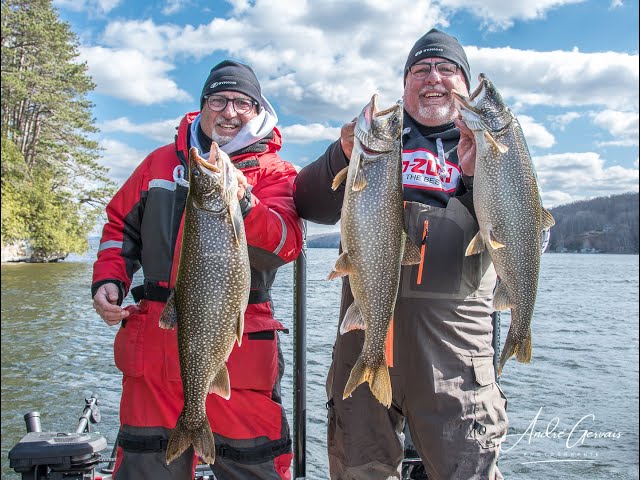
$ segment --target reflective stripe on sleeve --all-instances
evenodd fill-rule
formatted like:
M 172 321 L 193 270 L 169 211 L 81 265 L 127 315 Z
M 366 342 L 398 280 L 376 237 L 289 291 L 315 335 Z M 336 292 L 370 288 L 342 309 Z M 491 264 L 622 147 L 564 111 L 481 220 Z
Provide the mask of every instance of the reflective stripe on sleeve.
M 279 219 L 281 223 L 282 228 L 282 232 L 281 239 L 279 244 L 273 252 L 275 255 L 279 254 L 285 243 L 287 234 L 287 228 L 285 223 L 283 219 L 280 214 L 279 214 L 275 211 L 270 209 Z
M 149 189 L 154 188 L 162 188 L 171 191 L 175 191 L 176 187 L 176 182 L 168 181 L 170 180 L 160 179 L 153 179 L 155 180 L 150 180 L 148 185 Z
M 112 248 L 119 248 L 121 249 L 123 245 L 123 241 L 115 241 L 111 240 L 113 241 L 107 241 L 100 244 L 98 251 L 101 251 L 105 249 Z

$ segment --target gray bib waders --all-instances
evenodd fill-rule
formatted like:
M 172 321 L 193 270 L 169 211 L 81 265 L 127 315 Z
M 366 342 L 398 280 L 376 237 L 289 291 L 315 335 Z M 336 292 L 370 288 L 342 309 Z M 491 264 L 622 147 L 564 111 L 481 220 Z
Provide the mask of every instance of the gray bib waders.
M 456 198 L 451 198 L 446 209 L 406 201 L 405 220 L 408 235 L 419 247 L 424 244 L 424 264 L 403 267 L 394 317 L 393 366 L 390 370 L 393 390 L 393 404 L 388 410 L 375 399 L 366 384 L 359 386 L 350 398 L 342 399 L 344 387 L 363 345 L 364 333 L 356 330 L 336 337 L 333 360 L 327 381 L 329 414 L 328 443 L 331 480 L 375 480 L 400 479 L 404 437 L 403 429 L 406 418 L 417 451 L 423 462 L 430 480 L 502 479 L 496 465 L 501 438 L 507 433 L 506 399 L 495 380 L 493 360 L 491 313 L 496 274 L 488 253 L 464 257 L 465 248 L 478 230 L 477 224 L 466 208 Z M 341 319 L 353 299 L 346 276 L 342 294 Z

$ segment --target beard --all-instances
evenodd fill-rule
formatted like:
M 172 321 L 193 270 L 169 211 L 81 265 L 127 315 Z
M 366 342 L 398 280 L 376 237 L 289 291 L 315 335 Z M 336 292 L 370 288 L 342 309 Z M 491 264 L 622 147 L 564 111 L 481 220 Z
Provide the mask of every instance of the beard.
M 215 122 L 214 127 L 211 133 L 211 139 L 215 142 L 220 146 L 224 145 L 228 143 L 235 138 L 236 134 L 232 135 L 220 135 L 216 133 L 215 126 L 224 124 L 228 125 L 230 124 L 234 126 L 241 126 L 242 122 L 236 118 L 231 119 L 221 119 Z
M 211 139 L 219 146 L 222 146 L 230 142 L 234 137 L 235 136 L 227 136 L 219 135 L 213 131 L 211 135 Z
M 437 106 L 433 105 L 425 105 L 421 103 L 418 107 L 418 113 L 420 118 L 416 119 L 421 123 L 426 125 L 428 123 L 429 125 L 436 126 L 443 125 L 452 121 L 458 116 L 457 111 L 453 104 Z

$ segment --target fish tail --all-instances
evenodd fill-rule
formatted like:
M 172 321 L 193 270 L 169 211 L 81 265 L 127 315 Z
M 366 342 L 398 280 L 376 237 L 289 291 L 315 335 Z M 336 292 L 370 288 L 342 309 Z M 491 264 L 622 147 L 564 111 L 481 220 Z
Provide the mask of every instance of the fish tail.
M 175 427 L 170 434 L 166 451 L 166 464 L 168 465 L 177 458 L 192 445 L 193 445 L 196 454 L 200 455 L 208 464 L 213 464 L 215 460 L 215 446 L 213 434 L 207 418 L 205 417 L 200 426 L 190 430 L 185 424 L 182 412 Z
M 531 332 L 530 330 L 522 340 L 516 340 L 514 335 L 509 330 L 501 355 L 498 370 L 498 375 L 501 375 L 503 367 L 507 360 L 513 356 L 515 356 L 517 361 L 523 363 L 529 363 L 532 356 L 532 341 Z
M 390 378 L 386 360 L 383 355 L 381 364 L 373 366 L 365 365 L 362 357 L 359 358 L 352 370 L 344 390 L 343 399 L 348 398 L 358 386 L 366 381 L 368 382 L 372 393 L 385 407 L 389 408 L 392 400 L 392 390 Z

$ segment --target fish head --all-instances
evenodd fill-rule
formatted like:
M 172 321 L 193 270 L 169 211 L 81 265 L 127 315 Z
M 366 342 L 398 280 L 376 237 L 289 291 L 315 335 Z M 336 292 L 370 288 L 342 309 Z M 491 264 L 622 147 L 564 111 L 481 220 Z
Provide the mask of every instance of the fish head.
M 468 127 L 472 130 L 478 131 L 482 130 L 492 132 L 499 131 L 511 122 L 513 117 L 509 109 L 504 102 L 500 93 L 492 82 L 485 74 L 481 73 L 478 78 L 479 80 L 479 85 L 468 97 L 455 90 L 450 91 L 453 95 L 456 107 Z
M 401 100 L 393 106 L 382 111 L 378 111 L 377 102 L 377 95 L 374 93 L 371 100 L 363 110 L 357 120 L 354 133 L 356 142 L 360 145 L 362 151 L 365 159 L 369 159 L 376 158 L 395 149 L 401 138 L 402 130 L 403 109 Z
M 192 147 L 189 152 L 189 198 L 198 209 L 219 212 L 227 208 L 230 202 L 237 197 L 237 179 L 232 162 L 226 153 L 221 150 L 217 144 L 213 141 L 208 160 L 201 157 L 196 147 Z

